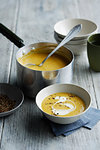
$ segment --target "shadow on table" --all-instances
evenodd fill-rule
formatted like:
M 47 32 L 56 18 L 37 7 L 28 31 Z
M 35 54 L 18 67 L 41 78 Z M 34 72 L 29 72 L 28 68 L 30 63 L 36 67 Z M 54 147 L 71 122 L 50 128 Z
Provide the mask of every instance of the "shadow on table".
M 28 121 L 22 126 L 26 128 L 25 129 L 28 134 L 29 135 L 33 137 L 34 136 L 39 138 L 40 137 L 46 140 L 47 137 L 51 138 L 54 137 L 53 133 L 52 132 L 49 124 L 47 120 L 48 119 L 46 119 L 42 116 L 41 112 L 40 112 L 36 110 L 33 111 L 35 112 L 34 115 L 30 113 L 28 113 L 25 119 L 26 120 Z

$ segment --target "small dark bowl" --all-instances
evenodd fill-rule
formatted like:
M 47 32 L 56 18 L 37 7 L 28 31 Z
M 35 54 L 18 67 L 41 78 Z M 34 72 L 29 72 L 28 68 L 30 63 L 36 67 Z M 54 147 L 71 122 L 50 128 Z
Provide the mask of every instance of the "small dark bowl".
M 12 85 L 5 83 L 0 83 L 0 94 L 7 95 L 10 99 L 15 101 L 15 105 L 14 108 L 9 111 L 3 112 L 0 113 L 0 117 L 6 116 L 12 114 L 14 112 L 22 105 L 24 98 L 23 92 L 18 88 Z

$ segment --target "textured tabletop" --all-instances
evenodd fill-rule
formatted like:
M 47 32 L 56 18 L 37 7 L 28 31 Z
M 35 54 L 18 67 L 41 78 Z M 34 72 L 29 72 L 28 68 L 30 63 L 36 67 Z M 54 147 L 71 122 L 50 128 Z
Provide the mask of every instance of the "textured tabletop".
M 100 26 L 100 5 L 99 7 L 100 1 L 98 0 L 0 0 L 0 22 L 6 25 L 10 29 L 23 39 L 26 45 L 37 42 L 56 42 L 54 38 L 54 24 L 58 21 L 67 18 L 83 18 L 92 20 Z M 35 103 L 35 99 L 29 99 L 25 97 L 25 100 L 21 108 L 12 115 L 5 118 L 0 118 L 0 145 L 2 150 L 100 150 L 100 121 L 92 130 L 88 130 L 84 128 L 79 129 L 78 131 L 70 135 L 65 137 L 63 136 L 55 137 L 52 132 L 47 122 L 45 122 L 41 113 L 38 109 Z M 94 72 L 89 67 L 86 51 L 81 56 L 75 56 L 74 66 L 73 83 L 79 85 L 83 87 L 91 94 L 92 100 L 92 106 L 100 109 L 100 73 Z M 15 56 L 18 49 L 16 46 L 0 34 L 0 83 L 8 83 L 16 85 L 16 60 Z

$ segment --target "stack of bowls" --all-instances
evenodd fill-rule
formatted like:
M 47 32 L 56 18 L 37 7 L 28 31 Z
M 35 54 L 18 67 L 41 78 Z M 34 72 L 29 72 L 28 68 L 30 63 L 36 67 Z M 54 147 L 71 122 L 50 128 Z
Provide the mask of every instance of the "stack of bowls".
M 87 39 L 91 34 L 96 33 L 98 29 L 97 25 L 93 22 L 89 20 L 81 19 L 64 19 L 66 20 L 59 21 L 59 22 L 55 24 L 54 29 L 54 37 L 57 42 L 58 43 L 62 41 L 67 34 L 74 26 L 78 24 L 82 24 L 82 30 L 75 36 L 77 37 L 75 37 L 66 44 L 65 43 L 65 47 L 69 48 L 75 55 L 79 55 L 86 50 L 87 44 Z

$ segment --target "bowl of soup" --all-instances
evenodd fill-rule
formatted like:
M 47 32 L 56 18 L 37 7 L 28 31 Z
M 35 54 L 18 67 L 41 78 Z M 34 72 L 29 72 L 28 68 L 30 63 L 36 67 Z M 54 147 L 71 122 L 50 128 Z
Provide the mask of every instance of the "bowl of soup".
M 83 88 L 76 85 L 70 84 L 53 84 L 55 85 L 51 85 L 43 89 L 37 94 L 36 99 L 36 103 L 38 107 L 42 112 L 50 121 L 61 124 L 69 124 L 74 122 L 78 120 L 82 115 L 86 113 L 86 112 L 89 108 L 91 104 L 91 98 L 88 92 L 84 89 Z
M 49 58 L 41 67 L 37 66 L 29 66 L 25 64 L 29 63 L 36 64 L 40 64 L 47 56 L 52 50 L 54 50 L 57 45 L 58 44 L 51 43 L 41 42 L 43 43 L 38 43 L 32 44 L 28 46 L 23 46 L 25 47 L 20 48 L 16 55 L 17 73 L 17 82 L 19 86 L 20 86 L 24 93 L 26 95 L 30 97 L 35 97 L 38 92 L 43 88 L 49 85 L 57 83 L 69 83 L 72 81 L 73 71 L 73 66 L 74 58 L 73 54 L 68 48 L 62 47 Z

